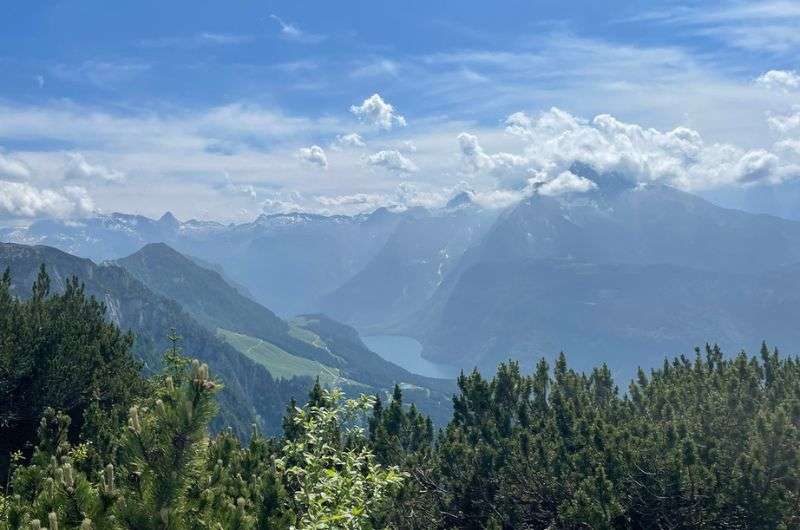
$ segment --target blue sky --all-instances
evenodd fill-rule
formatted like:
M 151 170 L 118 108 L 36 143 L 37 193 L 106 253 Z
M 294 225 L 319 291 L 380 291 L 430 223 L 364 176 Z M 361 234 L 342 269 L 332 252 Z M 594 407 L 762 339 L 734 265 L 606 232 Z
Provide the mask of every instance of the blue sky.
M 68 2 L 6 1 L 0 36 L 0 222 L 26 222 L 39 217 L 75 217 L 119 210 L 157 216 L 169 209 L 181 217 L 244 221 L 261 213 L 299 209 L 328 212 L 360 212 L 383 204 L 436 206 L 461 189 L 471 189 L 485 205 L 504 206 L 544 185 L 550 193 L 582 193 L 589 185 L 567 170 L 573 161 L 584 161 L 606 171 L 626 172 L 644 184 L 665 183 L 698 193 L 726 205 L 798 218 L 800 161 L 799 3 L 774 1 L 736 2 L 421 2 L 149 2 L 113 3 L 75 0 Z

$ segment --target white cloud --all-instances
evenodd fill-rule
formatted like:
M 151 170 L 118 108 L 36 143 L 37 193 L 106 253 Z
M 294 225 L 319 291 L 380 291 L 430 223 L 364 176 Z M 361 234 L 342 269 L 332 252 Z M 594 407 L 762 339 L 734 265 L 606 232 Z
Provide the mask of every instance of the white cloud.
M 473 170 L 492 169 L 493 165 L 491 157 L 485 153 L 483 149 L 480 145 L 477 136 L 462 131 L 457 138 L 459 142 L 460 148 L 464 163 L 471 167 Z
M 800 139 L 787 139 L 776 143 L 775 146 L 776 149 L 782 151 L 788 151 L 798 155 L 800 155 Z
M 497 190 L 479 191 L 475 192 L 472 198 L 473 202 L 485 208 L 494 209 L 499 209 L 508 207 L 522 200 L 526 195 L 525 191 L 518 190 L 496 189 Z
M 317 145 L 312 145 L 312 146 L 299 149 L 298 152 L 298 156 L 303 160 L 321 167 L 326 170 L 328 166 L 327 157 L 323 149 Z
M 406 126 L 406 121 L 404 117 L 396 113 L 394 107 L 390 104 L 382 99 L 380 95 L 376 93 L 363 101 L 361 105 L 352 105 L 349 110 L 361 120 L 384 130 L 389 130 L 396 125 L 400 127 Z
M 487 171 L 496 178 L 505 187 L 517 188 L 525 186 L 534 169 L 527 157 L 504 152 L 500 152 L 490 155 L 485 152 L 479 143 L 477 136 L 464 132 L 458 135 L 458 139 L 463 162 L 469 170 L 476 172 Z
M 270 18 L 276 21 L 281 26 L 280 35 L 282 39 L 305 44 L 314 44 L 322 42 L 326 39 L 326 35 L 313 34 L 304 31 L 294 24 L 286 22 L 281 18 L 275 14 L 271 14 Z
M 15 218 L 55 217 L 60 218 L 86 216 L 94 212 L 94 203 L 84 188 L 72 186 L 65 187 L 61 189 L 41 189 L 26 183 L 14 182 L 0 180 L 0 216 Z
M 68 161 L 65 168 L 65 178 L 72 180 L 84 180 L 116 183 L 124 181 L 126 177 L 124 173 L 106 167 L 98 164 L 90 164 L 81 153 L 68 153 Z
M 699 35 L 716 37 L 730 46 L 751 50 L 778 53 L 793 52 L 800 44 L 800 35 L 796 30 L 800 17 L 800 6 L 795 2 L 783 0 L 749 0 L 715 3 L 698 3 L 696 7 L 679 7 L 659 12 L 654 12 L 638 17 L 638 21 L 661 21 L 684 27 Z
M 621 121 L 607 114 L 598 115 L 590 123 L 580 119 L 554 107 L 534 118 L 521 113 L 512 114 L 506 121 L 506 132 L 527 141 L 523 154 L 501 153 L 487 154 L 473 135 L 463 133 L 458 137 L 464 164 L 474 172 L 487 172 L 495 177 L 503 187 L 520 189 L 527 184 L 552 182 L 553 190 L 559 190 L 566 184 L 580 189 L 580 183 L 563 174 L 576 162 L 587 164 L 599 173 L 616 172 L 636 182 L 659 182 L 687 190 L 711 189 L 726 186 L 742 186 L 760 183 L 774 184 L 798 177 L 795 163 L 765 149 L 744 149 L 726 143 L 706 143 L 698 132 L 683 126 L 665 132 Z M 794 122 L 781 122 L 785 129 Z
M 257 193 L 255 187 L 251 184 L 242 184 L 234 182 L 229 173 L 224 171 L 224 183 L 218 187 L 230 195 L 239 195 L 248 197 L 254 200 L 257 198 Z
M 246 35 L 228 34 L 221 33 L 203 32 L 198 35 L 198 39 L 204 42 L 223 45 L 232 44 L 239 44 L 253 41 L 253 36 Z
M 22 180 L 29 179 L 31 176 L 30 168 L 22 161 L 4 154 L 0 152 L 0 177 L 16 180 Z
M 348 147 L 353 147 L 357 148 L 366 146 L 364 139 L 357 133 L 353 132 L 348 134 L 341 135 L 337 135 L 335 140 L 333 143 L 333 147 L 337 148 Z
M 262 212 L 268 214 L 301 212 L 305 210 L 301 205 L 295 202 L 269 198 L 262 201 L 260 205 Z
M 791 113 L 784 115 L 778 115 L 770 114 L 767 120 L 770 127 L 774 130 L 785 133 L 797 128 L 800 127 L 800 105 L 794 105 Z
M 401 182 L 392 190 L 380 193 L 360 193 L 326 196 L 314 196 L 314 204 L 323 207 L 323 211 L 330 213 L 341 213 L 348 214 L 370 212 L 380 207 L 387 207 L 397 211 L 401 211 L 413 207 L 436 208 L 444 206 L 449 198 L 453 195 L 453 190 L 449 188 L 439 189 L 420 189 L 414 184 L 410 182 Z
M 321 205 L 327 207 L 339 208 L 356 207 L 355 210 L 370 210 L 375 209 L 382 205 L 385 205 L 387 201 L 387 196 L 383 194 L 367 193 L 356 193 L 356 194 L 332 196 L 318 196 L 313 199 Z
M 377 60 L 356 68 L 350 75 L 355 78 L 385 76 L 397 77 L 399 72 L 399 67 L 396 62 L 386 59 L 379 59 Z
M 391 171 L 407 173 L 416 172 L 418 169 L 414 162 L 396 150 L 382 150 L 367 157 L 366 161 L 367 165 L 383 167 Z
M 779 70 L 770 70 L 760 76 L 756 79 L 756 83 L 770 89 L 779 89 L 785 91 L 794 90 L 800 88 L 800 76 L 795 71 Z
M 597 186 L 594 182 L 586 178 L 576 175 L 569 171 L 564 171 L 551 180 L 545 182 L 537 188 L 537 192 L 542 195 L 551 196 L 556 196 L 569 193 L 583 193 L 596 188 Z
M 401 182 L 395 190 L 392 198 L 390 204 L 400 208 L 420 207 L 429 208 L 436 208 L 444 206 L 454 193 L 453 188 L 431 189 L 429 188 L 421 189 L 413 183 L 409 182 Z
M 400 151 L 411 153 L 415 153 L 417 151 L 417 147 L 415 143 L 410 140 L 405 141 L 401 142 L 400 147 Z

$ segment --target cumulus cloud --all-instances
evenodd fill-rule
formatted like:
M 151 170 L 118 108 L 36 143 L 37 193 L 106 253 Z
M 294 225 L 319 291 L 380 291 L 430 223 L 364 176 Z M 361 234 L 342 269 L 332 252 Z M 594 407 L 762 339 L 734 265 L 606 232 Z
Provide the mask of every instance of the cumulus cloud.
M 393 106 L 382 99 L 380 95 L 376 93 L 363 101 L 361 105 L 352 105 L 349 110 L 360 120 L 384 130 L 389 130 L 394 126 L 403 127 L 407 124 L 405 118 L 401 115 L 397 114 Z
M 0 180 L 0 216 L 16 218 L 54 217 L 58 218 L 77 217 L 88 215 L 94 211 L 93 201 L 84 188 L 73 186 L 68 186 L 61 189 L 41 189 L 25 183 Z
M 84 180 L 97 181 L 111 183 L 116 183 L 124 181 L 126 177 L 124 173 L 96 164 L 90 164 L 81 153 L 69 153 L 65 171 L 65 178 L 72 180 Z
M 327 38 L 325 35 L 313 34 L 302 30 L 296 25 L 287 22 L 275 14 L 271 14 L 270 18 L 276 21 L 280 27 L 280 37 L 285 40 L 306 44 L 315 44 L 323 41 Z
M 416 172 L 418 169 L 415 163 L 396 150 L 382 150 L 367 157 L 366 161 L 367 165 L 383 167 L 391 171 L 406 173 Z
M 477 136 L 464 132 L 457 136 L 462 156 L 462 160 L 469 170 L 476 172 L 486 170 L 498 179 L 503 186 L 512 188 L 525 186 L 533 168 L 527 157 L 504 152 L 500 152 L 490 155 L 485 152 L 478 140 Z
M 796 71 L 778 70 L 770 70 L 760 76 L 756 79 L 756 83 L 770 89 L 778 89 L 784 91 L 796 90 L 796 89 L 800 88 L 800 75 L 798 75 Z
M 614 172 L 636 182 L 659 182 L 687 190 L 709 189 L 725 186 L 740 186 L 761 183 L 779 183 L 797 176 L 796 165 L 782 159 L 774 153 L 761 149 L 746 150 L 730 144 L 705 142 L 697 131 L 684 127 L 663 131 L 623 122 L 603 113 L 589 122 L 554 107 L 535 118 L 522 113 L 511 114 L 506 122 L 506 131 L 525 140 L 528 145 L 522 154 L 501 153 L 487 154 L 473 135 L 462 133 L 458 138 L 464 163 L 472 172 L 485 171 L 496 177 L 503 187 L 518 189 L 532 183 L 539 185 L 561 178 L 561 184 L 578 184 L 563 174 L 577 162 L 588 165 L 600 174 Z M 783 129 L 794 127 L 790 118 L 779 123 Z
M 324 169 L 327 169 L 328 165 L 327 157 L 323 149 L 317 145 L 311 145 L 313 146 L 299 149 L 298 153 L 298 157 L 310 163 L 318 166 Z
M 767 120 L 769 125 L 772 129 L 782 133 L 785 133 L 797 128 L 800 127 L 800 105 L 795 105 L 790 113 L 785 115 L 776 115 L 772 114 L 768 116 Z
M 332 145 L 337 148 L 350 147 L 365 147 L 366 143 L 362 137 L 358 133 L 353 132 L 348 134 L 341 135 L 337 135 L 335 140 Z
M 22 161 L 10 156 L 0 153 L 0 177 L 16 180 L 23 180 L 31 177 L 31 172 L 29 167 Z
M 556 196 L 571 193 L 583 193 L 596 188 L 597 186 L 594 182 L 584 177 L 579 176 L 569 171 L 564 171 L 554 178 L 543 183 L 537 188 L 538 194 L 549 196 Z

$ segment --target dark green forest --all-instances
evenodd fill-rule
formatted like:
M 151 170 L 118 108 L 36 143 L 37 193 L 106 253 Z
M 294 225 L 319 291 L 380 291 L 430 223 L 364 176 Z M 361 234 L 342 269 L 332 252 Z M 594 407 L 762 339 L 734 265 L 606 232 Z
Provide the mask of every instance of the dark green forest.
M 713 345 L 670 360 L 626 384 L 615 382 L 604 364 L 585 374 L 572 370 L 563 353 L 551 368 L 543 359 L 532 374 L 524 374 L 515 362 L 503 363 L 491 379 L 475 371 L 459 378 L 450 421 L 438 428 L 414 406 L 405 404 L 399 386 L 389 399 L 371 395 L 349 400 L 340 391 L 315 385 L 309 395 L 287 404 L 279 436 L 266 436 L 256 427 L 247 436 L 210 426 L 224 424 L 225 402 L 217 402 L 226 386 L 237 384 L 209 371 L 175 335 L 158 371 L 143 370 L 133 355 L 134 338 L 108 321 L 104 304 L 87 295 L 77 279 L 70 280 L 63 292 L 52 294 L 43 268 L 28 298 L 13 297 L 9 272 L 0 281 L 0 528 L 5 529 L 445 529 L 580 529 L 800 528 L 800 360 L 764 346 L 758 355 L 726 355 Z

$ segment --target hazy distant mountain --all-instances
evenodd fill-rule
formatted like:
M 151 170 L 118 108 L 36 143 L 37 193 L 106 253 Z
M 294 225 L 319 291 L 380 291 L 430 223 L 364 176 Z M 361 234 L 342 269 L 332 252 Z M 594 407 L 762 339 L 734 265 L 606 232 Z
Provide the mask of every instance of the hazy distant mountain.
M 718 207 L 698 197 L 666 186 L 652 185 L 611 192 L 603 191 L 572 198 L 558 198 L 535 195 L 503 214 L 470 259 L 478 261 L 500 261 L 523 258 L 547 258 L 560 257 L 599 263 L 668 263 L 710 270 L 745 272 L 763 271 L 784 264 L 800 261 L 800 223 L 764 215 L 756 215 Z
M 800 348 L 788 316 L 797 309 L 791 296 L 800 257 L 800 222 L 721 208 L 691 194 L 661 185 L 638 185 L 617 174 L 599 174 L 577 163 L 571 170 L 594 181 L 598 188 L 590 193 L 552 197 L 537 194 L 503 211 L 484 211 L 473 204 L 468 193 L 456 196 L 446 208 L 397 212 L 380 209 L 368 215 L 336 216 L 293 214 L 262 216 L 253 222 L 237 225 L 178 221 L 168 214 L 159 220 L 120 215 L 77 222 L 37 222 L 25 230 L 5 231 L 0 237 L 26 241 L 44 241 L 86 253 L 113 253 L 152 240 L 164 241 L 181 252 L 221 266 L 227 276 L 214 275 L 212 282 L 241 283 L 255 301 L 281 315 L 321 312 L 359 328 L 412 335 L 423 343 L 426 357 L 463 366 L 493 367 L 496 361 L 512 356 L 528 361 L 566 348 L 574 361 L 607 359 L 619 366 L 650 362 L 639 355 L 674 354 L 705 340 L 716 340 L 731 348 L 750 346 L 764 338 L 790 348 Z M 246 297 L 214 296 L 216 287 L 208 287 L 205 299 L 182 300 L 208 326 L 237 326 L 249 336 L 256 328 L 256 310 L 245 319 Z M 154 273 L 152 288 L 181 301 L 183 276 L 164 269 Z M 277 341 L 286 333 L 278 330 L 264 340 Z M 751 309 L 764 306 L 784 308 L 786 312 Z M 200 275 L 195 283 L 211 282 L 212 277 Z
M 496 212 L 482 209 L 473 204 L 468 193 L 461 193 L 452 199 L 446 208 L 431 211 L 420 208 L 407 212 L 379 252 L 363 269 L 341 286 L 323 298 L 320 310 L 338 319 L 363 327 L 387 324 L 398 321 L 421 308 L 436 290 L 467 249 L 480 241 L 496 216 Z
M 501 359 L 519 358 L 529 366 L 541 356 L 550 357 L 562 350 L 568 352 L 573 363 L 583 368 L 604 360 L 615 369 L 629 375 L 637 365 L 652 366 L 668 355 L 690 352 L 693 346 L 716 341 L 732 352 L 739 348 L 756 348 L 763 338 L 795 351 L 800 345 L 800 329 L 794 324 L 800 309 L 800 294 L 796 288 L 783 291 L 776 289 L 779 284 L 800 286 L 800 274 L 794 271 L 786 275 L 776 273 L 757 275 L 709 272 L 671 265 L 590 264 L 566 260 L 520 260 L 511 262 L 484 262 L 470 267 L 460 278 L 452 293 L 439 310 L 415 322 L 428 356 L 437 360 L 469 366 L 473 363 L 490 370 Z
M 221 265 L 232 278 L 243 284 L 250 290 L 257 301 L 283 315 L 292 315 L 315 310 L 320 296 L 336 288 L 360 270 L 381 248 L 399 220 L 400 215 L 381 209 L 369 215 L 347 216 L 326 216 L 306 214 L 294 214 L 261 216 L 253 222 L 229 228 L 210 237 L 181 240 L 176 248 Z
M 58 221 L 50 220 L 37 221 L 27 228 L 8 228 L 0 230 L 0 240 L 28 244 L 42 244 L 54 246 L 72 254 L 96 260 L 117 259 L 135 252 L 147 243 L 166 243 L 181 252 L 211 263 L 221 265 L 231 280 L 244 286 L 254 299 L 283 315 L 291 315 L 316 309 L 316 300 L 323 294 L 336 288 L 360 270 L 379 251 L 399 220 L 399 215 L 383 208 L 368 215 L 346 216 L 326 216 L 300 213 L 290 214 L 262 215 L 253 222 L 235 225 L 195 221 L 180 222 L 168 213 L 158 220 L 133 215 L 117 214 L 81 220 Z
M 167 338 L 170 328 L 175 328 L 182 338 L 180 343 L 186 354 L 207 362 L 215 375 L 224 381 L 225 387 L 220 399 L 222 406 L 220 424 L 231 425 L 244 433 L 248 432 L 252 423 L 258 421 L 267 432 L 279 432 L 286 401 L 292 397 L 303 399 L 312 383 L 311 379 L 276 380 L 263 368 L 217 337 L 183 310 L 180 304 L 152 291 L 123 268 L 115 265 L 97 265 L 90 260 L 76 257 L 51 247 L 10 244 L 0 244 L 0 270 L 10 267 L 14 292 L 20 296 L 27 296 L 41 264 L 45 264 L 51 279 L 51 289 L 61 291 L 69 277 L 76 276 L 85 284 L 87 292 L 106 303 L 108 317 L 123 329 L 132 331 L 136 338 L 134 349 L 149 371 L 158 370 L 162 353 L 170 346 Z
M 79 220 L 39 220 L 24 228 L 10 228 L 0 229 L 0 239 L 10 242 L 33 245 L 39 244 L 53 246 L 71 254 L 91 259 L 97 262 L 124 256 L 134 252 L 147 243 L 160 242 L 170 243 L 183 239 L 205 236 L 225 228 L 222 224 L 194 221 L 181 223 L 168 211 L 158 221 L 143 216 L 118 213 Z
M 617 367 L 651 365 L 663 355 L 686 351 L 706 340 L 719 342 L 730 348 L 753 347 L 764 338 L 790 349 L 800 348 L 800 333 L 793 322 L 800 309 L 800 299 L 793 294 L 800 279 L 793 264 L 800 262 L 800 223 L 720 208 L 692 195 L 664 186 L 629 186 L 609 178 L 595 193 L 572 197 L 535 196 L 504 212 L 479 244 L 469 249 L 426 306 L 400 328 L 422 340 L 426 355 L 435 360 L 491 368 L 502 358 L 521 358 L 530 364 L 541 355 L 550 356 L 564 349 L 578 366 L 606 360 Z

